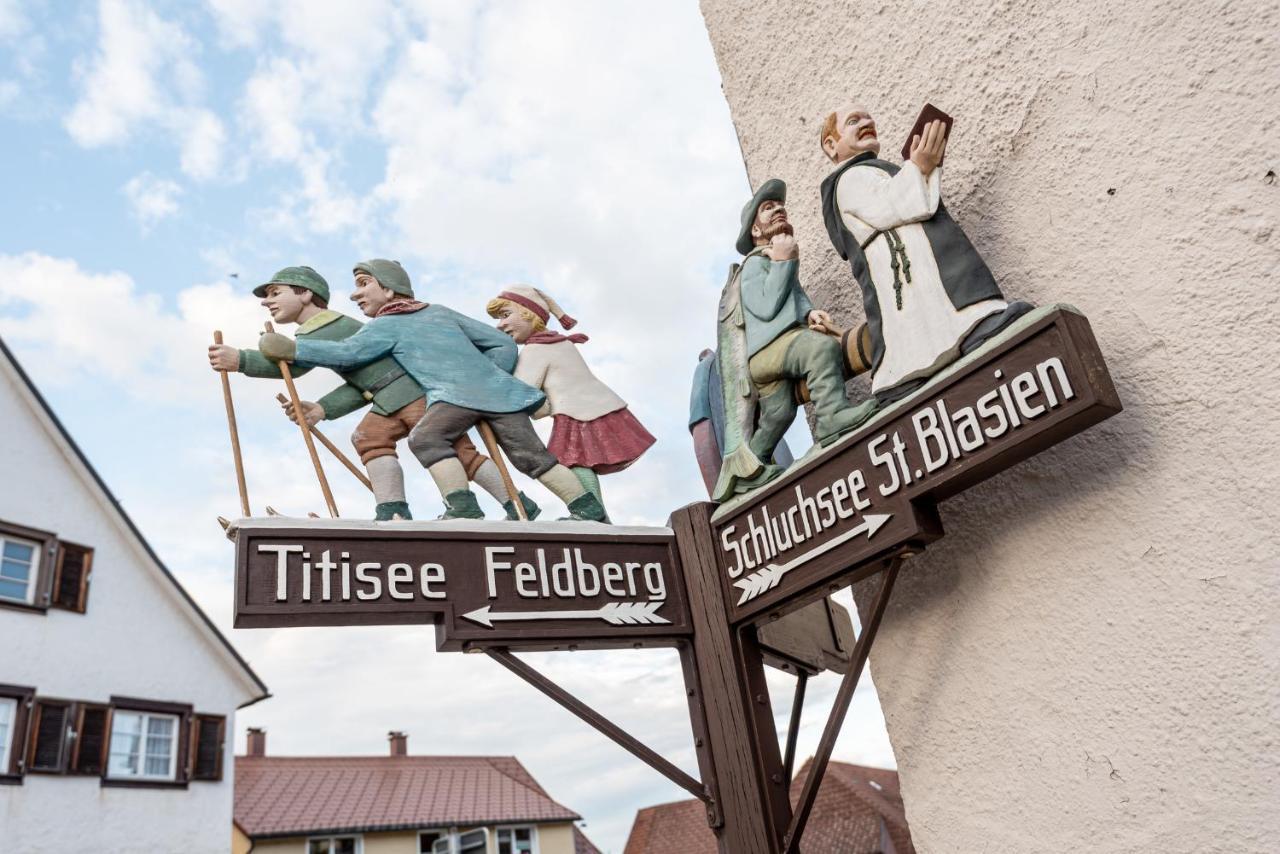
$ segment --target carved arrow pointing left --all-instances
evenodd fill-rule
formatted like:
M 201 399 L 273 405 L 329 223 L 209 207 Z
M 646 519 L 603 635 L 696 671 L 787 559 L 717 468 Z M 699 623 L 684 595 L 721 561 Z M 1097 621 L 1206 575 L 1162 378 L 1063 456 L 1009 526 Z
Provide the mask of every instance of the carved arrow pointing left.
M 586 620 L 599 619 L 614 625 L 634 625 L 667 624 L 669 620 L 655 613 L 665 602 L 651 602 L 608 603 L 596 609 L 584 610 L 494 612 L 489 605 L 461 615 L 466 619 L 492 629 L 494 621 L 567 620 Z

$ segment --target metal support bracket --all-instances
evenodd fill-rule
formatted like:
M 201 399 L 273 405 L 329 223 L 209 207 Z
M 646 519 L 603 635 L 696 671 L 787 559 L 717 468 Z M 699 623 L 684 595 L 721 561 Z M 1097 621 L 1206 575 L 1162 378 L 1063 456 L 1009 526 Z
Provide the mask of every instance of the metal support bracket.
M 704 803 L 710 804 L 711 798 L 703 784 L 670 762 L 551 680 L 504 648 L 494 648 L 485 651 L 490 657 L 572 713 Z
M 903 558 L 895 556 L 882 572 L 881 585 L 868 620 L 859 637 L 848 672 L 844 675 L 839 689 L 786 834 L 783 839 L 784 854 L 800 854 L 799 842 L 811 813 L 821 783 L 827 769 L 834 746 L 878 630 Z

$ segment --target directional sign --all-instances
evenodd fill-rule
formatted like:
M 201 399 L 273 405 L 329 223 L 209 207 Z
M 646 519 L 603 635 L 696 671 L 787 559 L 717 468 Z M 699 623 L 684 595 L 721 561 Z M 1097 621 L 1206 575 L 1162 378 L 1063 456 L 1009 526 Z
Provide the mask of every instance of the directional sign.
M 922 394 L 899 403 L 830 449 L 792 467 L 783 477 L 737 502 L 722 506 L 712 518 L 715 546 L 733 624 L 791 610 L 874 570 L 887 555 L 906 546 L 923 544 L 941 535 L 934 504 L 1121 410 L 1121 406 L 1086 318 L 1067 307 L 1038 310 L 1007 338 L 938 376 Z
M 671 530 L 578 523 L 377 522 L 274 518 L 241 520 L 231 532 L 237 542 L 236 627 L 436 623 L 438 647 L 453 650 L 502 646 L 515 649 L 598 648 L 666 644 L 691 633 L 683 582 Z

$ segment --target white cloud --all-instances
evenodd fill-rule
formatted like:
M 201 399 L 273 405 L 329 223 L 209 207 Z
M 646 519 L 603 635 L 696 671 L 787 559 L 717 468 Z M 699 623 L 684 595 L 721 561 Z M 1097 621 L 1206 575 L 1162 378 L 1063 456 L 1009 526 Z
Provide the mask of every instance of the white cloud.
M 28 27 L 27 21 L 22 9 L 20 0 L 0 0 L 0 41 L 5 41 L 13 39 L 25 33 Z
M 130 276 L 121 272 L 98 273 L 85 270 L 76 261 L 34 253 L 0 256 L 0 334 L 21 348 L 26 358 L 40 365 L 38 380 L 60 384 L 91 378 L 108 381 L 138 400 L 187 401 L 208 396 L 211 373 L 204 359 L 204 343 L 214 328 L 241 330 L 246 336 L 261 328 L 261 308 L 252 296 L 234 291 L 228 283 L 192 284 L 179 292 L 176 311 L 169 309 L 159 295 L 142 290 Z
M 129 201 L 135 216 L 139 221 L 145 231 L 160 220 L 176 214 L 179 209 L 178 198 L 182 192 L 181 187 L 173 181 L 158 178 L 150 173 L 143 173 L 134 177 L 124 186 L 123 191 Z
M 200 181 L 214 177 L 220 166 L 227 135 L 219 118 L 198 104 L 204 91 L 204 76 L 193 59 L 199 52 L 199 44 L 180 25 L 162 18 L 151 9 L 130 0 L 99 0 L 99 41 L 93 58 L 75 63 L 81 95 L 63 121 L 68 133 L 81 146 L 90 148 L 127 142 L 140 127 L 154 125 L 175 137 L 179 142 L 181 167 L 184 173 Z
M 12 80 L 0 80 L 0 109 L 15 101 L 21 93 L 21 89 L 17 82 Z
M 187 110 L 181 122 L 181 149 L 180 164 L 184 173 L 198 180 L 207 180 L 217 175 L 221 167 L 227 136 L 223 123 L 214 113 L 206 109 Z

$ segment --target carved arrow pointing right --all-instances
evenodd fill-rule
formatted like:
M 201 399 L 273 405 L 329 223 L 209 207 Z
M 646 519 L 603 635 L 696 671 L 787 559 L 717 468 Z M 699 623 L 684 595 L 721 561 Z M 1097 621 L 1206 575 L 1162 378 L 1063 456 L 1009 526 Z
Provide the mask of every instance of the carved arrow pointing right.
M 741 605 L 778 586 L 784 575 L 799 566 L 864 532 L 868 540 L 886 523 L 891 519 L 893 514 L 868 514 L 863 517 L 862 523 L 846 532 L 802 554 L 783 564 L 770 564 L 734 582 L 734 586 L 744 591 L 736 604 Z

